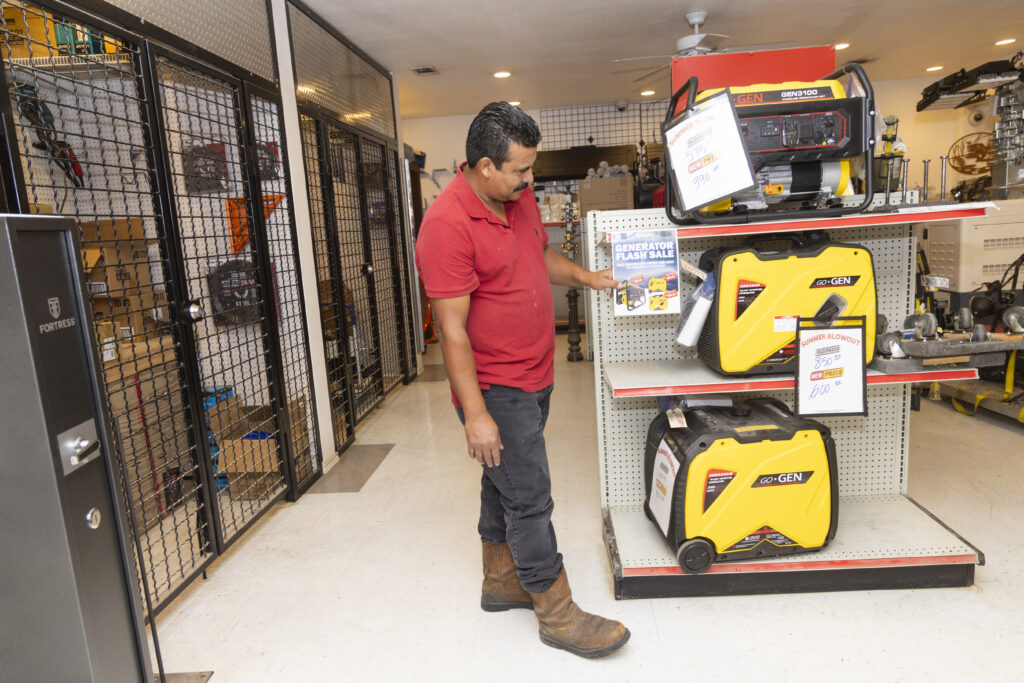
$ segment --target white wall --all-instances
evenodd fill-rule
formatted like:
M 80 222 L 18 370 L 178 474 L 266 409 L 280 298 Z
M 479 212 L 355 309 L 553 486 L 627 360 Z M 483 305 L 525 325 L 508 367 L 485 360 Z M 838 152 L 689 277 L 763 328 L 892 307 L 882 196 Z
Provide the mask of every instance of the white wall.
M 916 112 L 916 104 L 924 88 L 935 81 L 936 77 L 872 82 L 879 118 L 892 114 L 900 118 L 898 133 L 906 143 L 910 162 L 910 187 L 921 184 L 923 171 L 922 159 L 932 159 L 929 174 L 929 197 L 931 201 L 937 201 L 940 182 L 940 155 L 946 154 L 953 143 L 967 133 L 993 130 L 993 117 L 988 116 L 989 105 L 980 106 L 987 118 L 979 124 L 971 124 L 968 120 L 969 115 L 980 107 L 972 107 L 958 110 L 936 110 Z M 425 202 L 429 205 L 452 178 L 452 166 L 465 160 L 465 138 L 474 114 L 470 115 L 402 120 L 404 143 L 427 154 L 426 174 L 441 169 L 435 176 L 441 188 L 437 188 L 428 176 L 422 179 L 422 189 Z M 949 168 L 946 193 L 964 177 Z M 539 109 L 526 112 L 540 122 Z
M 401 126 L 403 141 L 417 151 L 426 153 L 426 176 L 422 176 L 421 185 L 424 202 L 427 206 L 439 195 L 441 190 L 455 177 L 453 172 L 465 159 L 465 143 L 469 127 L 476 113 L 468 115 L 430 118 L 402 119 Z M 539 110 L 528 110 L 527 113 L 539 122 Z M 431 175 L 438 181 L 439 187 L 431 180 Z

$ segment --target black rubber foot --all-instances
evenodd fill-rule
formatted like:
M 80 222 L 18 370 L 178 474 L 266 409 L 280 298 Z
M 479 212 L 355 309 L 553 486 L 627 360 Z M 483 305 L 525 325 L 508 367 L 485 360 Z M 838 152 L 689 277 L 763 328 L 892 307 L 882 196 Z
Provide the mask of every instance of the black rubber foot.
M 624 635 L 616 642 L 601 648 L 588 650 L 577 648 L 561 642 L 540 632 L 540 638 L 541 642 L 549 646 L 557 649 L 561 649 L 581 657 L 593 659 L 605 656 L 619 649 L 627 643 L 631 634 L 627 628 Z

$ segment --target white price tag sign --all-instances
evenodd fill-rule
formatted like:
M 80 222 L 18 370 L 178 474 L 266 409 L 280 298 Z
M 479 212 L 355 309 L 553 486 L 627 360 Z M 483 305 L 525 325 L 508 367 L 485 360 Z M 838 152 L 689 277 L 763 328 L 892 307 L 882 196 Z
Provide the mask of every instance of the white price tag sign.
M 848 318 L 840 317 L 835 322 L 849 321 L 845 324 L 824 327 L 819 325 L 812 319 L 800 319 L 796 336 L 797 362 L 795 413 L 801 416 L 833 416 L 866 415 L 865 321 L 863 317 Z
M 677 122 L 664 129 L 664 133 L 672 168 L 674 185 L 684 209 L 691 211 L 719 201 L 754 185 L 748 154 L 741 138 L 737 118 L 727 92 L 723 92 L 699 102 Z

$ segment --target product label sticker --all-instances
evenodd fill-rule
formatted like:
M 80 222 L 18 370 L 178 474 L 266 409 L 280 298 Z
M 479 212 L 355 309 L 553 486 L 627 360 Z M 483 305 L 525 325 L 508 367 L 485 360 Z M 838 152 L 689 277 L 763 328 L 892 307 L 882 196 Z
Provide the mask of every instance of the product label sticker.
M 655 520 L 661 529 L 664 535 L 668 536 L 672 504 L 672 494 L 679 469 L 679 462 L 663 438 L 654 459 L 650 499 L 648 505 Z
M 765 288 L 765 284 L 743 279 L 739 279 L 738 286 L 735 319 L 738 319 L 747 309 Z
M 705 513 L 722 493 L 735 477 L 737 473 L 729 471 L 713 469 L 708 471 L 705 487 L 703 507 Z
M 615 316 L 650 314 L 679 314 L 681 309 L 681 298 L 679 294 L 679 265 L 676 233 L 673 229 L 616 233 L 612 242 L 613 256 L 613 277 L 620 283 L 615 292 L 614 311 Z
M 841 276 L 815 278 L 810 287 L 811 289 L 820 288 L 827 288 L 846 287 L 853 286 L 860 279 L 860 275 L 847 275 Z
M 798 546 L 796 542 L 769 526 L 765 525 L 745 537 L 724 551 L 725 552 L 733 552 L 753 549 L 762 543 L 767 542 L 779 547 Z
M 752 486 L 752 488 L 772 487 L 777 486 L 806 484 L 814 473 L 813 471 L 801 471 L 799 472 L 793 472 L 759 475 Z
M 797 322 L 799 318 L 799 315 L 783 315 L 774 317 L 774 325 L 773 329 L 775 333 L 786 332 L 795 332 L 797 328 Z

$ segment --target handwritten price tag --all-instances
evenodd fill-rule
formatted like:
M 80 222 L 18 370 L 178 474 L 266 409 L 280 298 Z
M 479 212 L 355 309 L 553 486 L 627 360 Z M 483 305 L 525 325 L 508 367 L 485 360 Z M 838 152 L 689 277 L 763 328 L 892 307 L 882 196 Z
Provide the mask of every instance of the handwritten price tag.
M 741 138 L 735 113 L 727 94 L 723 92 L 698 103 L 675 124 L 665 130 L 674 179 L 684 210 L 691 211 L 716 202 L 753 186 L 754 182 L 746 149 Z
M 796 345 L 797 349 L 796 412 L 801 416 L 866 415 L 866 382 L 864 340 L 864 317 L 852 318 L 838 318 L 836 322 L 849 321 L 845 324 L 826 327 L 818 326 L 813 319 L 800 319 L 797 328 Z

